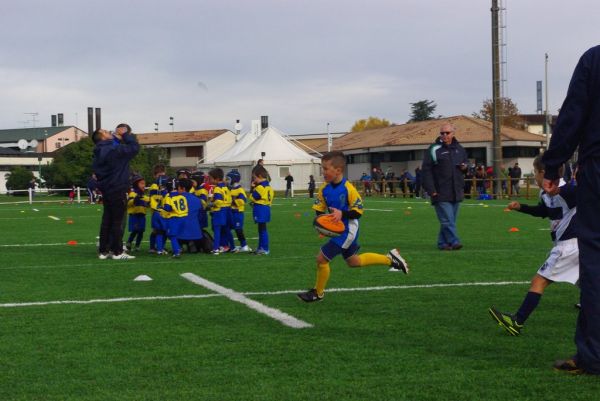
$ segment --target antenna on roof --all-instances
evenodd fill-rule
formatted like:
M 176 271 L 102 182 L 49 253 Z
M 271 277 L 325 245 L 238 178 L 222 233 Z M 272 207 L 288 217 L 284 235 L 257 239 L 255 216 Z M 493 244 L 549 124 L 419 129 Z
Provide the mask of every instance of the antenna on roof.
M 23 113 L 31 116 L 31 119 L 33 126 L 34 129 L 36 126 L 37 119 L 35 118 L 40 114 L 36 112 L 33 112 L 29 113 Z

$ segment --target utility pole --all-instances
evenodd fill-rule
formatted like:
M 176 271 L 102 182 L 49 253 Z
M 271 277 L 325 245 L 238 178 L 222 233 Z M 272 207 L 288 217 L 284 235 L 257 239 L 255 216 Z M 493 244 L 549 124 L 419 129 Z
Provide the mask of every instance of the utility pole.
M 545 148 L 548 149 L 549 145 L 550 129 L 550 125 L 548 109 L 548 53 L 545 53 L 545 101 L 544 124 L 543 131 L 545 135 Z
M 330 124 L 331 123 L 327 122 L 327 141 L 328 147 L 327 145 L 328 152 L 331 152 L 332 143 L 332 139 L 330 131 Z
M 502 149 L 500 130 L 500 108 L 501 104 L 500 93 L 500 61 L 499 38 L 499 13 L 498 0 L 492 0 L 492 6 L 491 10 L 492 16 L 492 53 L 493 101 L 492 119 L 493 127 L 493 166 L 494 174 L 497 179 L 501 177 Z M 495 183 L 495 188 L 494 192 L 500 199 L 502 195 L 502 187 L 499 179 Z

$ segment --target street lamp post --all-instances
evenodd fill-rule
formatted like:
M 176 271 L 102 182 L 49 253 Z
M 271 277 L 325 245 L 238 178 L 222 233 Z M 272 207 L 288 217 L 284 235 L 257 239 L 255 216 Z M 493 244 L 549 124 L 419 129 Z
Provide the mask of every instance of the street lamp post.
M 159 123 L 157 122 L 154 123 L 155 127 L 154 129 L 156 133 L 157 131 L 158 133 L 159 127 Z
M 172 132 L 174 132 L 174 117 L 170 116 L 172 117 L 169 117 L 170 122 L 169 124 L 171 127 L 172 128 Z

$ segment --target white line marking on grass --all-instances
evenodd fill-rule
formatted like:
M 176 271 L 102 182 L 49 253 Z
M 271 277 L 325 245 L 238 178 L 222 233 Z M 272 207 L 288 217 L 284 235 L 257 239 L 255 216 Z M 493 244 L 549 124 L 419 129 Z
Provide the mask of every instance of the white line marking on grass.
M 25 307 L 36 306 L 58 305 L 77 304 L 115 303 L 123 302 L 142 301 L 167 300 L 188 299 L 208 298 L 222 296 L 219 294 L 201 294 L 197 295 L 162 296 L 144 297 L 127 297 L 103 299 L 79 300 L 46 301 L 38 302 L 8 303 L 0 304 L 0 307 L 5 308 Z
M 195 284 L 199 285 L 216 292 L 224 296 L 233 301 L 241 303 L 254 310 L 270 317 L 289 327 L 300 329 L 313 327 L 313 325 L 298 319 L 277 309 L 269 307 L 256 301 L 250 299 L 242 294 L 221 286 L 196 275 L 192 273 L 185 273 L 180 275 Z
M 391 212 L 394 210 L 388 209 L 378 209 L 370 208 L 366 208 L 363 210 L 370 211 L 378 211 L 387 212 Z
M 110 298 L 106 299 L 76 300 L 43 301 L 37 302 L 6 303 L 0 304 L 0 308 L 8 308 L 77 304 L 118 303 L 123 302 L 146 301 L 167 300 L 198 299 L 226 296 L 227 295 L 220 293 L 213 294 L 202 294 L 167 296 L 133 297 Z M 506 281 L 502 282 L 484 282 L 462 283 L 446 283 L 415 285 L 385 286 L 349 288 L 331 288 L 326 291 L 331 292 L 348 292 L 371 291 L 378 291 L 400 289 L 412 289 L 433 288 L 456 287 L 485 286 L 497 286 L 520 285 L 529 284 L 529 281 Z M 253 292 L 238 293 L 243 296 L 266 295 L 281 295 L 294 294 L 302 290 L 283 290 L 279 291 Z
M 57 218 L 59 217 L 49 215 L 48 217 L 51 219 L 55 220 L 57 221 L 61 219 L 59 218 Z
M 0 247 L 30 247 L 49 246 L 63 246 L 68 244 L 66 242 L 62 242 L 60 243 L 43 243 L 21 244 L 0 244 Z M 93 242 L 79 242 L 78 245 L 91 245 L 96 244 Z
M 39 212 L 39 210 L 34 208 L 33 211 Z

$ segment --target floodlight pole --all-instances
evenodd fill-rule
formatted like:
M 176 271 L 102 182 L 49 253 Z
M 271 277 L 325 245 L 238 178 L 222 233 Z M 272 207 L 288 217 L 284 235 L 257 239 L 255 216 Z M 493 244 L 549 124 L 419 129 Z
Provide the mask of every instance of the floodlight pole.
M 502 149 L 500 131 L 501 127 L 500 120 L 500 107 L 501 103 L 500 94 L 500 79 L 499 34 L 499 13 L 498 0 L 492 0 L 492 6 L 491 10 L 492 16 L 492 62 L 493 88 L 493 108 L 492 112 L 493 134 L 493 169 L 496 179 L 494 192 L 500 199 L 502 196 L 502 188 L 501 181 L 497 179 L 501 177 Z
M 545 148 L 548 149 L 549 145 L 550 132 L 550 128 L 548 108 L 548 53 L 545 53 L 545 101 L 544 124 L 544 129 L 543 129 L 545 136 Z
M 330 131 L 330 124 L 331 123 L 327 122 L 327 141 L 328 147 L 327 145 L 328 152 L 331 152 L 332 143 L 332 139 Z

